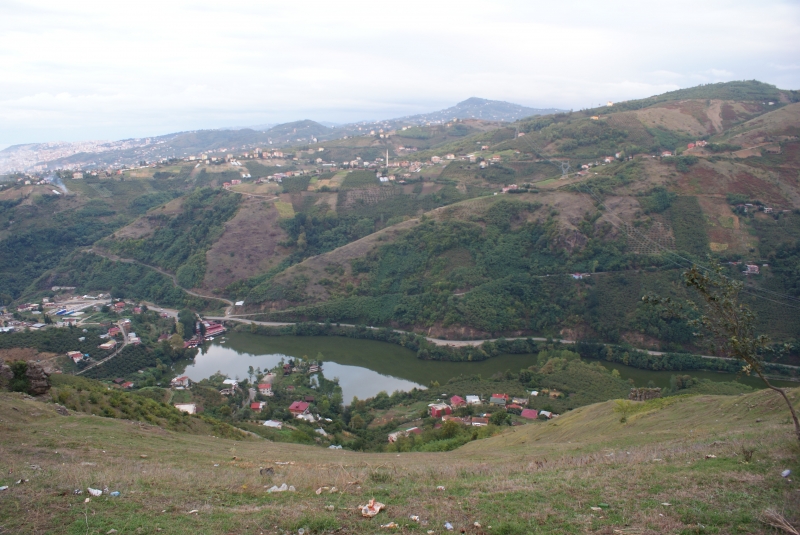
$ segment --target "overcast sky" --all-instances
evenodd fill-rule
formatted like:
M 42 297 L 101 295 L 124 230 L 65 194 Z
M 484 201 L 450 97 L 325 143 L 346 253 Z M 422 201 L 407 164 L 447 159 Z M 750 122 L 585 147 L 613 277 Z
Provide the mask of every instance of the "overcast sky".
M 757 79 L 787 89 L 800 89 L 800 2 L 795 0 L 642 2 L 638 1 L 471 1 L 414 0 L 287 2 L 218 0 L 109 2 L 0 0 L 0 147 L 25 142 L 139 137 L 193 129 L 283 122 L 307 118 L 339 122 L 385 118 L 436 110 L 473 96 L 510 101 L 534 107 L 579 108 L 718 81 Z

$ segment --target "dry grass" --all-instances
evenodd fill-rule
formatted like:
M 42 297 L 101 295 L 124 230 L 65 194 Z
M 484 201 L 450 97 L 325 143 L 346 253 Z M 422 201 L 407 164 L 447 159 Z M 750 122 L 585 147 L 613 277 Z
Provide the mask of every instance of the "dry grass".
M 12 486 L 0 496 L 0 533 L 105 533 L 112 528 L 124 532 L 213 533 L 279 533 L 305 527 L 307 532 L 374 533 L 380 524 L 396 521 L 404 533 L 441 532 L 445 520 L 468 533 L 730 533 L 736 531 L 767 533 L 768 526 L 756 520 L 764 509 L 788 511 L 787 523 L 796 522 L 800 499 L 796 484 L 780 477 L 780 469 L 797 466 L 797 450 L 779 402 L 772 393 L 760 392 L 746 396 L 681 398 L 669 406 L 641 412 L 626 425 L 620 424 L 609 403 L 585 407 L 543 425 L 525 426 L 446 454 L 365 454 L 254 440 L 236 442 L 212 437 L 178 434 L 141 424 L 80 415 L 60 417 L 46 405 L 16 395 L 0 394 L 0 442 L 1 484 Z M 87 504 L 72 490 L 89 486 L 121 491 L 121 498 L 97 497 Z M 356 508 L 373 496 L 388 506 L 376 519 L 362 519 Z M 285 482 L 298 488 L 296 493 L 267 494 L 266 487 Z M 756 450 L 750 463 L 742 462 L 742 447 Z M 274 476 L 261 477 L 259 467 L 274 467 Z M 313 492 L 323 486 L 339 488 L 336 494 Z M 410 515 L 419 515 L 425 525 L 408 520 Z M 26 484 L 13 485 L 17 478 L 30 479 Z M 602 502 L 610 507 L 593 511 Z

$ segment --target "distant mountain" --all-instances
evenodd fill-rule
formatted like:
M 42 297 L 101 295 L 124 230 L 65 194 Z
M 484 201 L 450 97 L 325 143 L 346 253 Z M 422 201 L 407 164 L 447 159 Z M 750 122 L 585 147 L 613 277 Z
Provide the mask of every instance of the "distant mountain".
M 489 121 L 499 121 L 512 122 L 529 116 L 551 114 L 566 111 L 553 108 L 541 109 L 528 107 L 503 101 L 489 100 L 476 97 L 472 97 L 444 110 L 400 118 L 394 121 L 404 121 L 417 124 L 450 120 L 454 118 L 463 119 L 477 119 Z

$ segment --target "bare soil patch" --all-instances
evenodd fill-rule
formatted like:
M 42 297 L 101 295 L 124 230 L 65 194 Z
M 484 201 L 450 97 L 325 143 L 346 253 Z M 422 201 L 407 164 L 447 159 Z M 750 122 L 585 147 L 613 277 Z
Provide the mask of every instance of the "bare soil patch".
M 264 272 L 280 263 L 289 251 L 277 244 L 286 239 L 287 235 L 278 223 L 279 215 L 274 203 L 258 198 L 245 198 L 237 214 L 225 224 L 225 231 L 206 254 L 207 268 L 202 288 L 211 290 L 223 288 L 234 281 L 250 277 Z

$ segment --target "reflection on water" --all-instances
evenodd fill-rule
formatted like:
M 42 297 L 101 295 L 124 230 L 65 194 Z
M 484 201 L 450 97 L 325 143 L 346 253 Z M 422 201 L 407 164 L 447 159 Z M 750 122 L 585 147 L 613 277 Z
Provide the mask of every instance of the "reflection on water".
M 306 352 L 288 351 L 279 351 L 267 342 L 276 340 L 272 338 L 258 337 L 264 344 L 264 350 L 260 351 L 235 343 L 240 333 L 232 333 L 225 341 L 217 340 L 198 355 L 193 363 L 187 365 L 184 374 L 194 381 L 206 378 L 218 371 L 233 378 L 246 378 L 249 366 L 266 370 L 276 367 L 282 360 L 287 361 L 307 354 Z M 372 397 L 382 390 L 391 393 L 397 390 L 406 391 L 423 386 L 409 380 L 382 374 L 364 367 L 337 363 L 326 358 L 323 367 L 323 374 L 328 380 L 338 376 L 345 403 L 349 403 L 355 395 L 361 399 Z M 310 357 L 315 358 L 318 353 L 311 353 Z
M 200 353 L 192 364 L 187 365 L 185 373 L 193 380 L 199 380 L 219 371 L 231 377 L 245 378 L 249 366 L 266 370 L 276 366 L 280 360 L 305 356 L 314 359 L 320 358 L 324 362 L 323 371 L 326 378 L 338 377 L 343 390 L 343 398 L 348 404 L 354 395 L 360 398 L 371 397 L 381 391 L 407 390 L 436 381 L 442 384 L 459 375 L 480 375 L 483 379 L 507 370 L 518 371 L 536 363 L 536 355 L 503 355 L 480 362 L 444 362 L 419 360 L 413 351 L 388 343 L 339 337 L 300 337 L 288 336 L 272 337 L 233 332 L 226 335 L 225 340 L 218 339 Z M 643 370 L 619 364 L 601 362 L 606 368 L 619 370 L 622 379 L 633 379 L 637 386 L 646 386 L 651 380 L 655 386 L 668 387 L 671 375 L 685 374 L 717 381 L 736 381 L 737 375 L 704 371 L 659 371 Z M 763 383 L 756 377 L 743 377 L 738 380 L 753 387 L 763 388 Z M 797 384 L 777 381 L 778 385 L 798 386 Z

